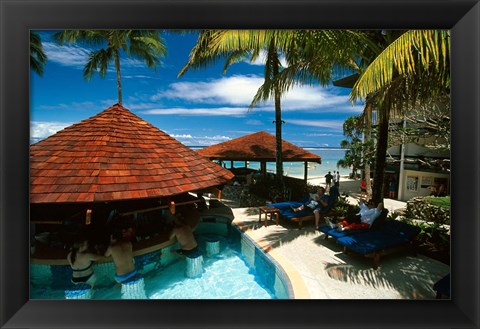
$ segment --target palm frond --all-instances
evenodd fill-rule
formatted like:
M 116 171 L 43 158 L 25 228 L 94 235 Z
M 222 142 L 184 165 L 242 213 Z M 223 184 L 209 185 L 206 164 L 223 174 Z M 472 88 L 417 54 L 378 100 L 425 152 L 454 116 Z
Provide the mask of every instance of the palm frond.
M 435 70 L 439 72 L 442 80 L 438 82 L 444 85 L 449 84 L 449 48 L 450 38 L 449 31 L 445 30 L 409 30 L 404 33 L 382 51 L 362 73 L 352 89 L 351 96 L 352 101 L 365 97 L 369 94 L 377 92 L 392 82 L 395 74 L 400 75 L 411 75 L 418 74 L 423 71 Z
M 40 76 L 42 76 L 44 67 L 47 61 L 47 56 L 44 51 L 40 35 L 34 32 L 30 32 L 30 68 Z

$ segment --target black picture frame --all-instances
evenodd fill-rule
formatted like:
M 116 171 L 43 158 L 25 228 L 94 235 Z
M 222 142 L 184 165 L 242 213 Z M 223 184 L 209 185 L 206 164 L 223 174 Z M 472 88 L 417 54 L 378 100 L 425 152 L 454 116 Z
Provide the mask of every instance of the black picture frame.
M 129 0 L 119 1 L 0 0 L 1 41 L 0 74 L 0 170 L 0 249 L 0 325 L 4 328 L 90 328 L 153 328 L 191 327 L 196 328 L 230 327 L 235 328 L 380 327 L 448 327 L 477 328 L 479 324 L 479 212 L 478 208 L 479 194 L 479 98 L 480 6 L 477 0 L 427 0 L 387 1 L 359 0 L 271 1 L 267 0 L 245 1 L 192 0 L 180 1 Z M 341 300 L 209 301 L 182 300 L 178 301 L 89 301 L 29 300 L 29 150 L 29 70 L 28 33 L 30 29 L 61 29 L 66 28 L 163 28 L 167 29 L 226 28 L 367 28 L 451 29 L 452 51 L 452 172 L 451 177 L 452 213 L 452 300 L 407 301 Z

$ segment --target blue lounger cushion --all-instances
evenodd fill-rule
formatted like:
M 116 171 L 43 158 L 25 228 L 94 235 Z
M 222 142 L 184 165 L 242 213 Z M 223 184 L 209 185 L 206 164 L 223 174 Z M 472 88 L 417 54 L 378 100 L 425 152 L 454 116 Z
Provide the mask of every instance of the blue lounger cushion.
M 319 231 L 323 232 L 323 233 L 336 239 L 347 236 L 369 231 L 369 229 L 348 230 L 343 231 L 339 231 L 335 228 L 331 228 L 331 227 L 327 225 L 324 225 L 319 227 Z
M 407 243 L 420 233 L 421 229 L 418 227 L 394 220 L 392 221 L 387 221 L 381 230 L 371 230 L 357 234 L 338 238 L 337 243 L 349 249 L 364 255 L 401 245 Z
M 319 231 L 323 232 L 326 236 L 326 237 L 331 236 L 335 239 L 338 239 L 342 237 L 353 235 L 365 232 L 368 232 L 372 230 L 382 230 L 386 222 L 386 218 L 388 214 L 388 209 L 383 209 L 381 213 L 377 219 L 376 218 L 374 222 L 371 227 L 371 228 L 351 230 L 339 231 L 338 232 L 336 228 L 332 228 L 328 225 L 324 225 L 319 227 Z
M 291 209 L 293 208 L 297 208 L 309 201 L 309 196 L 305 196 L 304 198 L 298 201 L 288 201 L 284 202 L 267 204 L 267 206 L 275 207 L 276 208 L 280 210 L 280 215 L 284 218 L 289 219 L 307 216 L 312 216 L 313 214 L 312 210 L 306 209 L 295 212 Z

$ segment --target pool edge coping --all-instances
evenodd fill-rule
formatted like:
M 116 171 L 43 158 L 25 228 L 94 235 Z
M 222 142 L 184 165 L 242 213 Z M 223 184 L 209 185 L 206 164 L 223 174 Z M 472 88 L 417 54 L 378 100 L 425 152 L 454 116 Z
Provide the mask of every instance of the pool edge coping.
M 293 295 L 293 299 L 310 299 L 310 294 L 301 275 L 290 262 L 282 255 L 268 242 L 264 239 L 257 236 L 253 230 L 246 225 L 243 221 L 236 219 L 232 225 L 235 225 L 239 230 L 247 235 L 264 253 L 272 258 L 276 264 L 285 274 L 287 279 L 289 280 Z

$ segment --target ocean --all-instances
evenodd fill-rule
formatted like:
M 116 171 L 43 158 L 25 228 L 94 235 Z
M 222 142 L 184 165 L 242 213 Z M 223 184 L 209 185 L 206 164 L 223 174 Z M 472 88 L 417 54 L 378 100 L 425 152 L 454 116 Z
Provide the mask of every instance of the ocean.
M 321 157 L 321 164 L 315 163 L 308 163 L 308 179 L 323 178 L 328 172 L 339 171 L 341 176 L 349 175 L 351 171 L 349 168 L 337 168 L 337 164 L 338 160 L 343 159 L 345 154 L 345 150 L 338 148 L 319 148 L 305 147 L 304 149 Z M 302 178 L 304 177 L 304 162 L 284 162 L 284 174 L 291 177 Z M 274 173 L 276 170 L 276 166 L 274 162 L 267 163 L 267 171 Z M 254 169 L 260 169 L 260 163 L 251 161 L 249 162 L 247 167 Z M 239 162 L 234 162 L 234 167 L 243 167 L 245 162 L 241 161 Z M 228 162 L 227 167 L 228 168 L 230 164 Z

